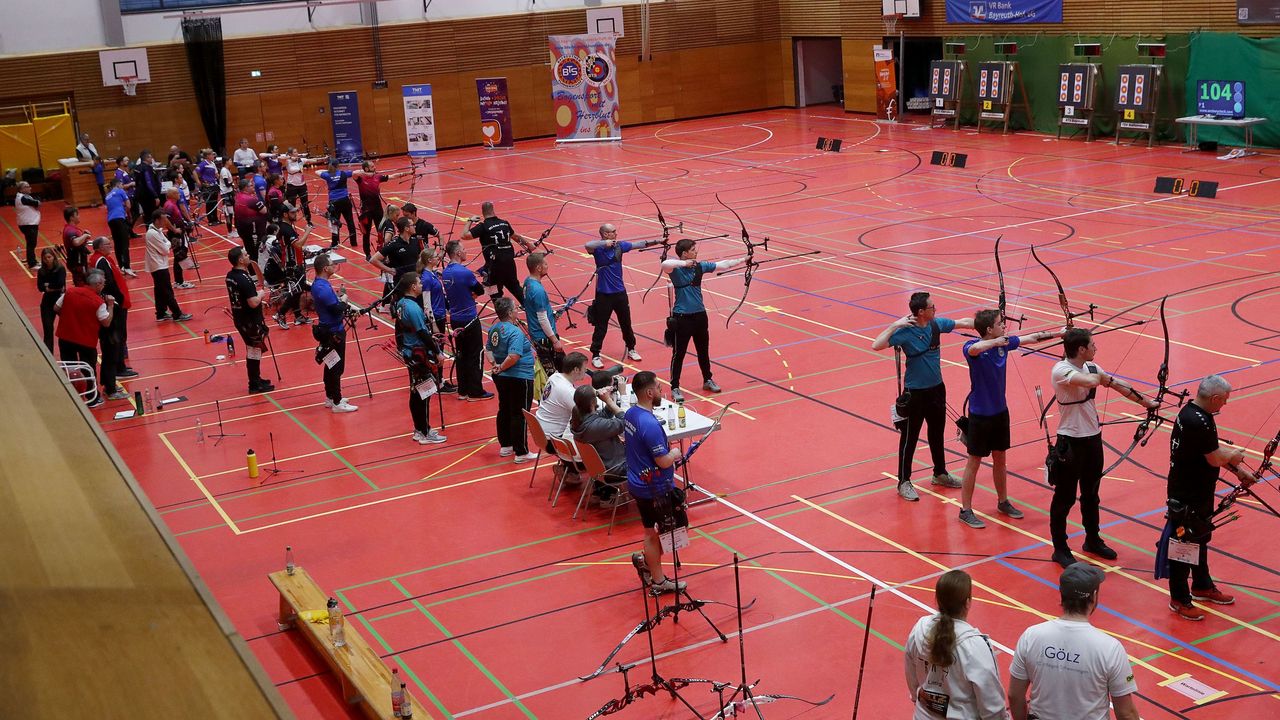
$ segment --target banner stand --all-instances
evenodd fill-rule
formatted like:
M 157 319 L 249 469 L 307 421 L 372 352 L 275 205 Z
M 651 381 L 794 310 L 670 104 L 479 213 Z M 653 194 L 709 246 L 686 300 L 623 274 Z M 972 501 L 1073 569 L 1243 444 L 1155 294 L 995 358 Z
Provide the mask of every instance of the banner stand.
M 621 141 L 619 94 L 615 56 L 616 34 L 597 34 L 548 36 L 552 70 L 552 100 L 557 142 Z
M 487 150 L 502 149 L 514 149 L 514 140 L 510 110 L 507 77 L 492 77 L 490 78 L 476 78 L 476 84 L 480 119 L 481 143 Z

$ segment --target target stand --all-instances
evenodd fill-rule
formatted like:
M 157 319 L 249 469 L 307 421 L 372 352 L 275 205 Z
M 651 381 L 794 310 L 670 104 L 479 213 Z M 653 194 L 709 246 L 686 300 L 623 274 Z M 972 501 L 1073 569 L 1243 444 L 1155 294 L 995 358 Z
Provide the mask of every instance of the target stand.
M 1034 123 L 1018 61 L 1007 60 L 983 62 L 978 65 L 979 82 L 977 96 L 979 107 L 977 122 L 977 132 L 981 132 L 983 122 L 993 122 L 1002 123 L 1002 133 L 1008 134 L 1011 117 L 1015 109 L 1020 109 L 1023 113 L 1028 127 L 1034 128 Z
M 932 60 L 930 67 L 929 97 L 931 106 L 931 127 L 944 127 L 948 124 L 952 124 L 954 130 L 958 130 L 960 125 L 960 100 L 963 96 L 963 88 L 966 63 L 960 59 Z
M 1115 144 L 1119 146 L 1123 132 L 1132 132 L 1138 135 L 1134 143 L 1146 134 L 1149 148 L 1154 145 L 1159 115 L 1160 88 L 1164 74 L 1162 65 L 1123 65 L 1118 68 L 1115 101 L 1116 116 Z

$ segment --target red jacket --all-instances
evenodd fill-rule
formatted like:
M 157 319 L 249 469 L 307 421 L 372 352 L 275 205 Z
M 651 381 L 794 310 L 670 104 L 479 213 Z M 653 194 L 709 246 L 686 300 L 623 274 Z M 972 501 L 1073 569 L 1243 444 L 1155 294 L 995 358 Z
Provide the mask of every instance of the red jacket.
M 104 303 L 103 298 L 87 286 L 68 287 L 62 299 L 62 305 L 56 331 L 56 337 L 85 347 L 96 348 L 98 344 L 99 332 L 103 327 L 97 317 L 98 308 Z
M 131 298 L 128 286 L 123 275 L 116 262 L 115 258 L 110 255 L 95 251 L 89 261 L 89 268 L 99 268 L 100 261 L 105 259 L 110 266 L 111 276 L 108 283 L 108 292 L 113 281 L 115 287 L 119 289 L 117 296 L 117 307 L 128 311 L 131 307 Z

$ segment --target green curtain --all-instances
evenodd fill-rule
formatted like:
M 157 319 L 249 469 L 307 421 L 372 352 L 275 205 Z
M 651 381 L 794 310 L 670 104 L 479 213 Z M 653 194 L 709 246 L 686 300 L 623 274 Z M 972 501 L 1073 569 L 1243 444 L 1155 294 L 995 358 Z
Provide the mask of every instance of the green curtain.
M 1184 115 L 1196 114 L 1194 90 L 1199 80 L 1220 80 L 1243 81 L 1246 86 L 1246 112 L 1247 116 L 1268 118 L 1270 122 L 1254 127 L 1254 144 L 1274 147 L 1280 146 L 1280 79 L 1280 38 L 1263 39 L 1242 37 L 1235 34 L 1200 32 L 1191 37 L 1190 63 L 1187 74 L 1186 87 L 1190 89 L 1185 100 Z M 1242 144 L 1242 130 L 1208 126 L 1198 128 L 1198 140 L 1211 140 L 1237 145 Z
M 972 99 L 976 94 L 978 64 L 983 61 L 1017 59 L 1033 117 L 1032 128 L 1049 134 L 1057 131 L 1058 65 L 1065 63 L 1082 62 L 1090 59 L 1074 57 L 1073 48 L 1076 43 L 1100 43 L 1103 47 L 1103 56 L 1097 59 L 1102 68 L 1101 81 L 1093 120 L 1095 136 L 1107 136 L 1115 132 L 1116 114 L 1112 111 L 1115 79 L 1119 65 L 1136 64 L 1162 64 L 1165 70 L 1160 89 L 1158 122 L 1159 138 L 1165 140 L 1182 139 L 1182 128 L 1172 121 L 1183 114 L 1185 81 L 1190 56 L 1191 38 L 1188 34 L 1169 34 L 1160 39 L 1149 36 L 1054 36 L 1040 35 L 949 37 L 944 42 L 965 42 L 968 49 L 963 58 L 966 62 L 965 97 L 967 101 L 961 114 L 962 123 L 973 124 L 977 118 L 977 108 Z M 1138 42 L 1161 42 L 1166 43 L 1167 57 L 1159 62 L 1138 56 Z M 1018 43 L 1018 53 L 1010 58 L 994 54 L 995 41 Z M 1015 91 L 1015 106 L 1010 128 L 1028 129 L 1018 104 L 1020 89 Z M 1077 128 L 1067 125 L 1064 135 Z M 1136 136 L 1126 132 L 1125 139 Z

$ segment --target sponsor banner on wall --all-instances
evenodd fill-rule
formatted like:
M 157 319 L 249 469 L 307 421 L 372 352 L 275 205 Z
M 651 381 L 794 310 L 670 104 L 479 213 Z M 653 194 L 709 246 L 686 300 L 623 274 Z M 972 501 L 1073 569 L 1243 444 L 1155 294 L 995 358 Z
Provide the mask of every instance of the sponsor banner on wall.
M 358 103 L 357 91 L 329 92 L 330 119 L 334 138 L 334 156 L 342 163 L 357 163 L 363 159 L 363 150 Z
M 512 148 L 514 145 L 507 80 L 504 76 L 494 78 L 480 78 L 476 80 L 481 123 L 481 139 L 486 148 Z
M 893 51 L 877 48 L 873 52 L 876 82 L 876 97 L 877 119 L 894 120 L 899 114 L 901 109 L 897 107 L 897 91 L 896 68 Z
M 1034 23 L 1063 23 L 1063 0 L 946 0 L 946 21 L 950 23 L 981 24 Z
M 436 155 L 436 136 L 434 127 L 432 89 L 430 84 L 402 86 L 402 95 L 404 107 L 405 127 L 408 144 L 408 154 L 412 157 L 428 157 Z
M 548 36 L 552 68 L 552 94 L 557 141 L 621 140 L 618 95 L 617 70 L 615 59 L 615 36 L 611 34 L 568 35 Z

